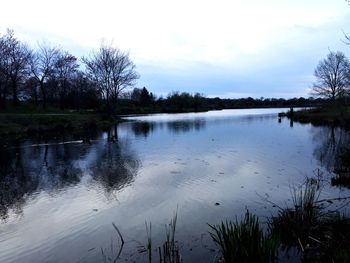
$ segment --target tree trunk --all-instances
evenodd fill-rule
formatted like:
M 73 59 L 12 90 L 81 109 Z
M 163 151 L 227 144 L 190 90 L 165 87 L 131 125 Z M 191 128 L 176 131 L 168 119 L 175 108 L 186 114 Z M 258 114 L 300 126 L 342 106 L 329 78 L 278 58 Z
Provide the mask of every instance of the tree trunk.
M 16 106 L 18 103 L 18 94 L 17 87 L 17 83 L 16 81 L 12 81 L 12 86 L 13 100 L 13 104 Z
M 4 109 L 5 107 L 5 96 L 4 92 L 5 93 L 2 89 L 2 84 L 0 80 L 0 109 Z
M 66 82 L 67 81 L 63 80 L 62 87 L 62 91 L 60 97 L 60 106 L 61 110 L 64 110 L 65 108 L 65 104 L 64 106 L 65 102 L 66 88 Z
M 38 96 L 37 87 L 34 88 L 34 93 L 35 107 L 38 107 Z
M 64 108 L 64 96 L 62 93 L 60 96 L 60 109 L 63 110 L 64 110 L 65 106 Z
M 41 80 L 40 85 L 40 87 L 42 95 L 43 105 L 43 109 L 46 109 L 46 92 L 44 86 L 44 84 Z
M 109 91 L 107 88 L 106 97 L 107 111 L 108 115 L 111 115 L 110 99 L 109 96 Z

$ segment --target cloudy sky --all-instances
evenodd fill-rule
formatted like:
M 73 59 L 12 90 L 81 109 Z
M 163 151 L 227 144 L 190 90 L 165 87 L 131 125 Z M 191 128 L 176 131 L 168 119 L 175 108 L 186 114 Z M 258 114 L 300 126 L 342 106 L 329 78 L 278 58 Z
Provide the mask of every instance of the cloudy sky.
M 313 71 L 319 60 L 325 57 L 330 50 L 340 50 L 350 56 L 350 47 L 343 44 L 344 32 L 350 33 L 350 7 L 345 0 L 213 0 L 113 0 L 63 0 L 59 1 L 39 0 L 13 0 L 1 2 L 0 33 L 5 33 L 6 28 L 14 29 L 17 37 L 35 47 L 38 41 L 47 41 L 60 46 L 77 56 L 89 55 L 90 50 L 98 47 L 102 39 L 113 42 L 116 47 L 129 52 L 141 76 L 138 82 L 139 87 L 145 86 L 158 95 L 164 95 L 172 91 L 200 92 L 210 97 L 215 96 L 235 98 L 251 96 L 255 98 L 264 97 L 280 97 L 289 98 L 309 95 L 308 91 L 313 81 Z

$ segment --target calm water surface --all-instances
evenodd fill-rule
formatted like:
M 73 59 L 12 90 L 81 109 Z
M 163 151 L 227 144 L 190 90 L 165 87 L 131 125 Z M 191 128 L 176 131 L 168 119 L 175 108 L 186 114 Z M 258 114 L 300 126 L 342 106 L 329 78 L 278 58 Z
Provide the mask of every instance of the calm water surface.
M 323 171 L 326 184 L 322 196 L 349 196 L 349 188 L 331 185 L 331 178 L 339 164 L 337 156 L 350 141 L 348 133 L 339 128 L 321 127 L 291 123 L 286 119 L 278 122 L 277 113 L 284 109 L 219 110 L 207 113 L 171 114 L 160 114 L 136 117 L 126 117 L 127 121 L 105 132 L 88 131 L 81 135 L 64 134 L 54 137 L 43 137 L 24 140 L 1 139 L 0 152 L 0 262 L 98 262 L 103 260 L 101 249 L 111 258 L 115 257 L 118 238 L 111 222 L 118 226 L 126 242 L 120 261 L 146 261 L 148 255 L 137 252 L 139 247 L 146 244 L 145 221 L 152 222 L 152 234 L 155 247 L 165 238 L 164 226 L 178 210 L 177 238 L 185 261 L 212 262 L 216 254 L 214 245 L 210 240 L 207 223 L 214 224 L 224 219 L 239 217 L 248 209 L 264 219 L 277 211 L 265 198 L 282 205 L 290 202 L 290 186 L 301 183 L 317 169 Z

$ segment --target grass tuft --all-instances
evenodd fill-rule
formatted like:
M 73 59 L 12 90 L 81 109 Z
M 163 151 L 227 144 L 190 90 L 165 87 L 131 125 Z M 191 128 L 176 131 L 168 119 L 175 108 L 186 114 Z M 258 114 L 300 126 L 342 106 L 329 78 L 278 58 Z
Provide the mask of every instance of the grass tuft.
M 247 211 L 244 218 L 240 221 L 236 220 L 235 222 L 230 221 L 222 222 L 218 226 L 208 224 L 212 231 L 213 232 L 209 232 L 213 240 L 219 247 L 225 262 L 270 262 L 275 260 L 279 242 L 275 237 L 266 235 L 264 233 L 260 226 L 258 217 L 252 214 Z
M 290 208 L 281 208 L 277 216 L 272 217 L 269 222 L 269 226 L 272 233 L 280 239 L 282 245 L 282 249 L 288 251 L 292 248 L 297 248 L 304 262 L 349 262 L 350 258 L 350 253 L 348 248 L 350 247 L 350 240 L 349 236 L 350 230 L 350 222 L 349 217 L 341 216 L 339 212 L 339 208 L 333 211 L 325 208 L 325 204 L 332 205 L 334 201 L 347 201 L 350 197 L 319 200 L 321 190 L 318 183 L 313 180 L 307 180 L 305 184 L 298 188 L 294 187 L 291 191 L 292 195 L 292 199 L 294 207 Z M 350 203 L 346 202 L 345 206 Z
M 175 239 L 176 228 L 177 220 L 177 210 L 174 215 L 169 224 L 165 226 L 166 237 L 166 241 L 163 244 L 162 249 L 160 246 L 159 249 L 159 258 L 160 262 L 169 263 L 176 263 L 181 262 L 181 257 L 179 252 L 179 248 Z

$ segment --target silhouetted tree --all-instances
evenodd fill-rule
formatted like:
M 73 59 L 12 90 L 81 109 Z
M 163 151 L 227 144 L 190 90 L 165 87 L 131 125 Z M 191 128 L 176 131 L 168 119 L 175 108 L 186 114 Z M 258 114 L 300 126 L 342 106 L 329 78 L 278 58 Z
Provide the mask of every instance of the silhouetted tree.
M 141 93 L 141 89 L 137 88 L 134 88 L 131 94 L 130 99 L 135 102 L 139 103 L 140 101 Z
M 144 106 L 149 105 L 151 101 L 151 97 L 148 91 L 144 86 L 142 90 L 141 89 L 140 97 L 139 101 L 142 106 Z
M 60 105 L 61 109 L 64 109 L 65 104 L 65 99 L 67 95 L 68 91 L 68 87 L 70 84 L 79 67 L 78 63 L 77 62 L 77 58 L 67 52 L 59 52 L 57 59 L 55 62 L 54 67 L 55 77 L 57 81 L 57 85 L 60 102 Z
M 107 104 L 107 106 L 109 113 L 114 113 L 117 100 L 121 92 L 126 88 L 134 85 L 135 81 L 140 77 L 135 70 L 135 66 L 129 57 L 129 54 L 122 51 L 110 45 L 109 46 L 102 43 L 99 50 L 93 52 L 89 58 L 83 58 L 86 67 L 87 73 L 91 80 L 95 82 Z M 113 104 L 113 108 L 111 108 L 111 103 Z
M 70 89 L 66 99 L 67 104 L 73 108 L 78 108 L 76 109 L 85 108 L 97 108 L 99 105 L 101 97 L 94 83 L 81 71 L 77 71 L 74 78 L 72 80 L 72 88 Z
M 313 86 L 313 93 L 316 95 L 332 99 L 333 101 L 338 98 L 343 97 L 349 89 L 349 81 L 350 65 L 348 60 L 342 52 L 338 51 L 339 52 L 330 52 L 327 57 L 327 58 L 319 62 L 318 66 L 315 70 L 314 75 L 316 77 L 316 81 Z
M 37 105 L 38 107 L 39 97 L 39 89 L 37 80 L 33 77 L 29 77 L 25 83 L 25 87 L 24 85 L 25 90 L 29 96 L 30 99 L 34 101 L 36 107 Z
M 8 75 L 6 74 L 7 70 L 6 52 L 6 48 L 3 37 L 1 37 L 0 40 L 0 108 L 1 108 L 5 107 L 6 99 L 6 98 L 8 94 Z
M 11 88 L 13 103 L 16 105 L 18 101 L 19 87 L 20 83 L 23 82 L 28 75 L 29 71 L 29 63 L 31 55 L 31 51 L 27 46 L 16 39 L 12 30 L 7 30 L 7 34 L 0 38 L 0 69 L 2 77 L 6 79 L 5 84 L 9 84 Z
M 56 47 L 51 47 L 47 45 L 41 44 L 38 49 L 33 55 L 31 61 L 31 71 L 34 77 L 37 81 L 39 85 L 42 97 L 43 104 L 43 108 L 46 108 L 47 99 L 47 95 L 46 82 L 50 76 L 54 73 L 55 68 L 60 52 Z
M 199 94 L 201 93 L 196 93 L 193 98 L 193 103 L 195 111 L 197 111 L 204 107 L 206 104 L 206 100 L 203 95 Z

